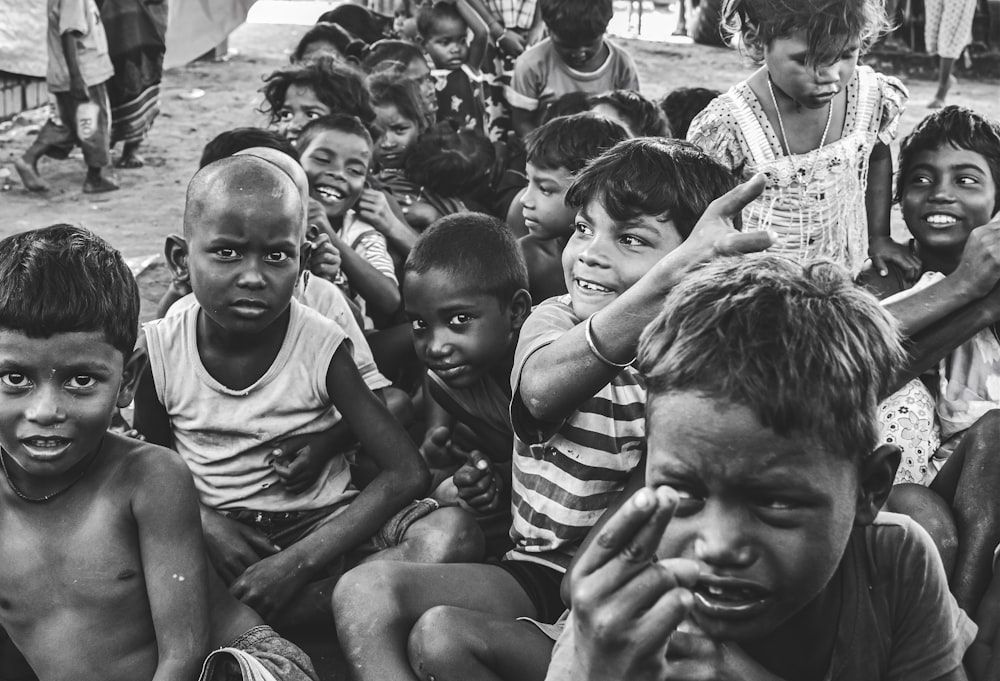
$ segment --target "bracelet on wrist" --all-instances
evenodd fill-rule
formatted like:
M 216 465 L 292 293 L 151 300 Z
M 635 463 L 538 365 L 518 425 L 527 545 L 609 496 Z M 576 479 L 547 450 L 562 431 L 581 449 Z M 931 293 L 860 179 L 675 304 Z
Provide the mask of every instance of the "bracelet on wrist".
M 504 36 L 509 32 L 507 28 L 503 28 L 499 35 L 495 38 L 494 45 L 498 51 L 500 48 L 500 43 Z
M 593 314 L 585 321 L 585 338 L 589 349 L 595 357 L 607 366 L 619 369 L 627 368 L 635 362 L 636 358 L 634 358 L 628 362 L 624 363 L 618 363 L 611 360 L 598 350 L 594 341 L 592 329 Z

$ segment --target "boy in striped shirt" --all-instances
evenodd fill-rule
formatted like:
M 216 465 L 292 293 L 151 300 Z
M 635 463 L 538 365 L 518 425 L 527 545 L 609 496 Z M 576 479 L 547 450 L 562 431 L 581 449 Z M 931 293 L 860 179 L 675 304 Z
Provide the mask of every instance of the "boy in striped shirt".
M 514 360 L 511 415 L 516 438 L 513 466 L 513 549 L 498 564 L 433 566 L 372 563 L 350 573 L 340 582 L 334 600 L 338 634 L 356 679 L 413 679 L 418 669 L 422 678 L 543 678 L 553 643 L 520 616 L 552 624 L 565 609 L 559 587 L 573 554 L 602 513 L 620 497 L 633 471 L 642 464 L 645 445 L 643 385 L 630 367 L 641 330 L 659 311 L 664 297 L 686 271 L 718 254 L 759 250 L 771 244 L 768 233 L 739 234 L 730 221 L 763 187 L 759 177 L 724 196 L 706 213 L 710 201 L 732 188 L 732 175 L 694 146 L 676 141 L 638 139 L 621 142 L 582 171 L 567 194 L 567 204 L 580 210 L 562 261 L 569 295 L 544 302 L 530 315 L 521 330 Z

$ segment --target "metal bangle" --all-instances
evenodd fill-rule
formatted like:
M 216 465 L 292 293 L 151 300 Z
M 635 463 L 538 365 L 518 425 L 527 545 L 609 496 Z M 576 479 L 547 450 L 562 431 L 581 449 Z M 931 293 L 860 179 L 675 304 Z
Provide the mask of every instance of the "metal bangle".
M 599 360 L 606 365 L 610 367 L 621 369 L 629 367 L 635 362 L 635 358 L 628 362 L 624 363 L 618 363 L 610 360 L 599 351 L 595 344 L 592 332 L 592 326 L 593 314 L 585 321 L 585 336 L 588 347 L 592 354 Z

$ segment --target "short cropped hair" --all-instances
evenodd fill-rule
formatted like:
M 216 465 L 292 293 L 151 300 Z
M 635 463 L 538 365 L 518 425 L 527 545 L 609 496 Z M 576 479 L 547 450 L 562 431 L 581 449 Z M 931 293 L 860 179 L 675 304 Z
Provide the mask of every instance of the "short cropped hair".
M 659 105 L 667 119 L 668 125 L 672 136 L 679 139 L 686 139 L 689 127 L 694 118 L 707 107 L 709 103 L 721 94 L 718 90 L 698 87 L 688 88 L 684 87 L 673 90 L 661 99 Z
M 917 155 L 922 152 L 939 149 L 947 146 L 975 152 L 983 156 L 986 161 L 996 189 L 993 214 L 1000 210 L 1000 124 L 968 108 L 950 105 L 925 117 L 902 142 L 899 157 L 899 170 L 894 201 L 900 202 L 908 175 Z
M 228 157 L 246 149 L 257 147 L 271 148 L 286 154 L 294 159 L 299 158 L 295 148 L 287 138 L 273 130 L 249 127 L 243 127 L 225 131 L 218 135 L 205 145 L 199 164 L 200 169 L 220 159 Z
M 288 89 L 293 85 L 307 86 L 312 89 L 318 100 L 330 109 L 331 113 L 346 114 L 358 117 L 368 125 L 375 120 L 375 114 L 370 103 L 369 93 L 361 73 L 348 65 L 339 63 L 331 57 L 325 56 L 313 60 L 291 65 L 273 72 L 265 78 L 265 84 L 262 90 L 265 100 L 263 112 L 269 115 L 272 123 L 276 122 L 284 105 Z
M 393 39 L 384 39 L 372 44 L 362 63 L 362 68 L 369 73 L 385 69 L 386 63 L 401 65 L 404 71 L 412 61 L 425 58 L 422 50 L 412 43 L 406 41 Z
M 595 159 L 581 171 L 567 192 L 565 202 L 570 208 L 581 208 L 590 200 L 598 200 L 613 220 L 622 221 L 633 219 L 641 215 L 659 216 L 665 214 L 672 220 L 682 238 L 686 239 L 702 214 L 711 202 L 734 187 L 736 182 L 730 171 L 693 144 L 677 140 L 658 138 L 636 138 L 621 142 Z
M 622 118 L 627 121 L 632 132 L 636 137 L 655 136 L 668 136 L 668 130 L 666 119 L 657 104 L 633 90 L 619 89 L 591 96 L 590 101 L 591 108 L 602 103 L 615 109 Z
M 323 22 L 339 25 L 353 36 L 367 44 L 371 44 L 392 34 L 393 17 L 382 14 L 353 3 L 344 3 L 325 12 L 319 16 L 316 23 Z
M 431 4 L 424 4 L 418 10 L 416 16 L 416 23 L 418 34 L 425 40 L 434 34 L 435 28 L 443 21 L 450 21 L 465 24 L 464 19 L 458 11 L 453 2 L 448 2 L 444 0 L 439 0 Z
M 605 34 L 613 14 L 613 0 L 539 0 L 541 17 L 550 32 L 571 43 L 584 43 L 591 42 Z
M 861 52 L 865 53 L 890 27 L 883 0 L 725 0 L 722 10 L 722 25 L 725 30 L 740 37 L 744 48 L 752 59 L 762 63 L 765 49 L 777 38 L 784 38 L 800 31 L 805 34 L 808 50 L 806 57 L 806 66 L 832 63 L 838 60 L 849 40 L 859 39 Z
M 574 115 L 555 118 L 530 132 L 525 141 L 527 161 L 536 167 L 553 170 L 563 168 L 572 173 L 578 172 L 591 160 L 620 142 L 629 138 L 628 132 L 618 123 L 607 118 L 589 113 L 582 113 Z
M 550 102 L 545 108 L 542 117 L 542 124 L 561 116 L 567 116 L 590 111 L 590 94 L 581 90 L 576 90 L 561 95 Z
M 0 328 L 21 332 L 30 337 L 45 338 L 61 333 L 101 331 L 109 344 L 128 358 L 136 344 L 140 304 L 139 290 L 133 275 L 119 252 L 98 236 L 83 228 L 66 224 L 56 224 L 45 228 L 15 234 L 0 240 Z
M 427 128 L 427 116 L 418 83 L 404 75 L 388 71 L 380 71 L 369 76 L 368 83 L 371 93 L 371 101 L 374 106 L 392 106 L 396 108 L 400 116 L 414 123 L 420 133 Z M 376 130 L 378 135 L 384 134 L 384 130 Z
M 488 181 L 496 159 L 494 147 L 488 138 L 481 131 L 464 128 L 456 130 L 451 121 L 442 121 L 422 134 L 407 156 L 405 163 L 407 176 L 414 182 L 428 190 L 445 197 L 454 197 L 472 192 Z
M 782 437 L 795 432 L 811 437 L 834 453 L 857 461 L 871 453 L 879 441 L 878 405 L 888 394 L 894 377 L 903 364 L 904 354 L 896 321 L 873 296 L 854 284 L 844 267 L 823 261 L 802 265 L 771 253 L 718 259 L 687 275 L 666 297 L 662 311 L 640 336 L 638 366 L 645 377 L 649 397 L 688 390 L 749 407 L 761 423 Z
M 368 127 L 358 117 L 342 114 L 335 114 L 316 118 L 306 124 L 299 135 L 298 141 L 299 159 L 316 136 L 322 132 L 335 131 L 355 135 L 364 139 L 370 149 L 374 147 L 373 138 Z
M 342 57 L 359 62 L 363 59 L 367 51 L 367 44 L 354 36 L 347 30 L 338 24 L 325 22 L 318 22 L 303 35 L 291 56 L 291 60 L 293 63 L 302 61 L 304 55 L 309 46 L 318 42 L 327 42 L 334 46 L 337 51 Z
M 478 292 L 495 296 L 503 304 L 507 304 L 517 291 L 528 288 L 528 273 L 523 254 L 516 240 L 503 222 L 494 217 L 480 213 L 462 212 L 443 217 L 433 223 L 417 240 L 404 264 L 404 274 L 422 274 L 435 269 L 448 273 L 456 286 L 468 287 Z

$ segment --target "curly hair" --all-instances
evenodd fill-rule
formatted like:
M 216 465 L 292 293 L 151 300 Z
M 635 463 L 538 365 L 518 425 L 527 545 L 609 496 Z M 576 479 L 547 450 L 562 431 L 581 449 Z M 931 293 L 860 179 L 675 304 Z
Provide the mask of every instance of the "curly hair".
M 330 109 L 331 113 L 355 116 L 369 126 L 374 120 L 375 113 L 370 104 L 370 96 L 362 74 L 357 70 L 339 62 L 331 57 L 325 56 L 313 60 L 292 65 L 273 72 L 265 78 L 265 84 L 262 90 L 265 101 L 261 111 L 268 115 L 272 124 L 279 119 L 289 87 L 293 85 L 302 85 L 312 89 L 318 100 Z

